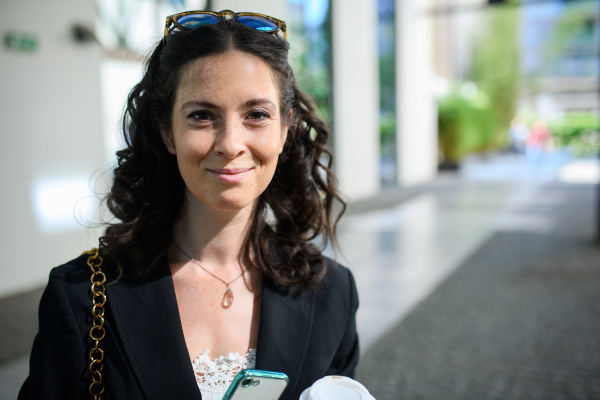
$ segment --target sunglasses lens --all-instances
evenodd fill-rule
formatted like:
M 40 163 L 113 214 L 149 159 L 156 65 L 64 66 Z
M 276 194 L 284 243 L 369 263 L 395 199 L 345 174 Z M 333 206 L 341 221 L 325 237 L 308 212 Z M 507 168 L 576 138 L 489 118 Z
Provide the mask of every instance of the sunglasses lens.
M 218 17 L 213 15 L 207 14 L 191 14 L 183 16 L 177 18 L 177 22 L 182 26 L 188 29 L 193 29 L 199 26 L 204 25 L 210 25 L 218 23 Z
M 249 27 L 260 31 L 269 33 L 277 30 L 278 24 L 270 19 L 258 16 L 238 16 L 238 21 L 243 24 Z

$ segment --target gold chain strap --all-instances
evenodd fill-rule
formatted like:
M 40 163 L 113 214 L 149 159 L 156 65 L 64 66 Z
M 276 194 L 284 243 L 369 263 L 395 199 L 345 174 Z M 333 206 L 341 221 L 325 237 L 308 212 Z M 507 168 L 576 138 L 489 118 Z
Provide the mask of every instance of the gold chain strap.
M 89 368 L 92 378 L 92 382 L 89 387 L 89 392 L 94 398 L 94 400 L 100 400 L 105 388 L 102 378 L 102 374 L 104 353 L 100 346 L 100 341 L 105 337 L 104 318 L 104 306 L 107 300 L 105 287 L 106 277 L 101 268 L 103 261 L 99 254 L 99 248 L 94 248 L 83 253 L 89 255 L 87 262 L 92 271 L 91 279 L 92 306 L 92 327 L 90 330 L 89 335 L 95 343 L 89 354 L 90 363 Z

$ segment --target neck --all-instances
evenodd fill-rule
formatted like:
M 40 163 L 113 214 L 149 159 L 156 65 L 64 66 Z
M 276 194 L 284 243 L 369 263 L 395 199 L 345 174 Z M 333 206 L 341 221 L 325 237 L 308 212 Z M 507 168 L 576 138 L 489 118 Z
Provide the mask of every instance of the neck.
M 244 264 L 244 257 L 243 253 L 252 221 L 254 205 L 249 206 L 241 210 L 231 211 L 221 211 L 213 210 L 193 202 L 186 202 L 174 227 L 173 240 L 190 256 L 214 271 L 230 269 L 231 266 Z M 188 257 L 172 245 L 170 251 L 173 261 L 188 262 Z

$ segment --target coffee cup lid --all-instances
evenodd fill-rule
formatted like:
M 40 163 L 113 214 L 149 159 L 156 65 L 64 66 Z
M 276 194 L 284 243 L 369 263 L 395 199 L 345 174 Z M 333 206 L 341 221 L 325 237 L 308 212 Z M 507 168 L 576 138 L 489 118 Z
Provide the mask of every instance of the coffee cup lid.
M 336 376 L 327 376 L 315 382 L 306 392 L 302 394 L 301 399 L 312 400 L 374 400 L 365 387 L 360 383 L 348 377 Z

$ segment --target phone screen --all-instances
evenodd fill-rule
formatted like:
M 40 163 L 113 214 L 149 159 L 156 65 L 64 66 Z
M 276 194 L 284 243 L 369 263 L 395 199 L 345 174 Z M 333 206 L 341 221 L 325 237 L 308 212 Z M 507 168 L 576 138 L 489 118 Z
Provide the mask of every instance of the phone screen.
M 282 373 L 250 369 L 241 371 L 237 374 L 225 395 L 223 400 L 278 400 L 288 384 L 288 376 Z

